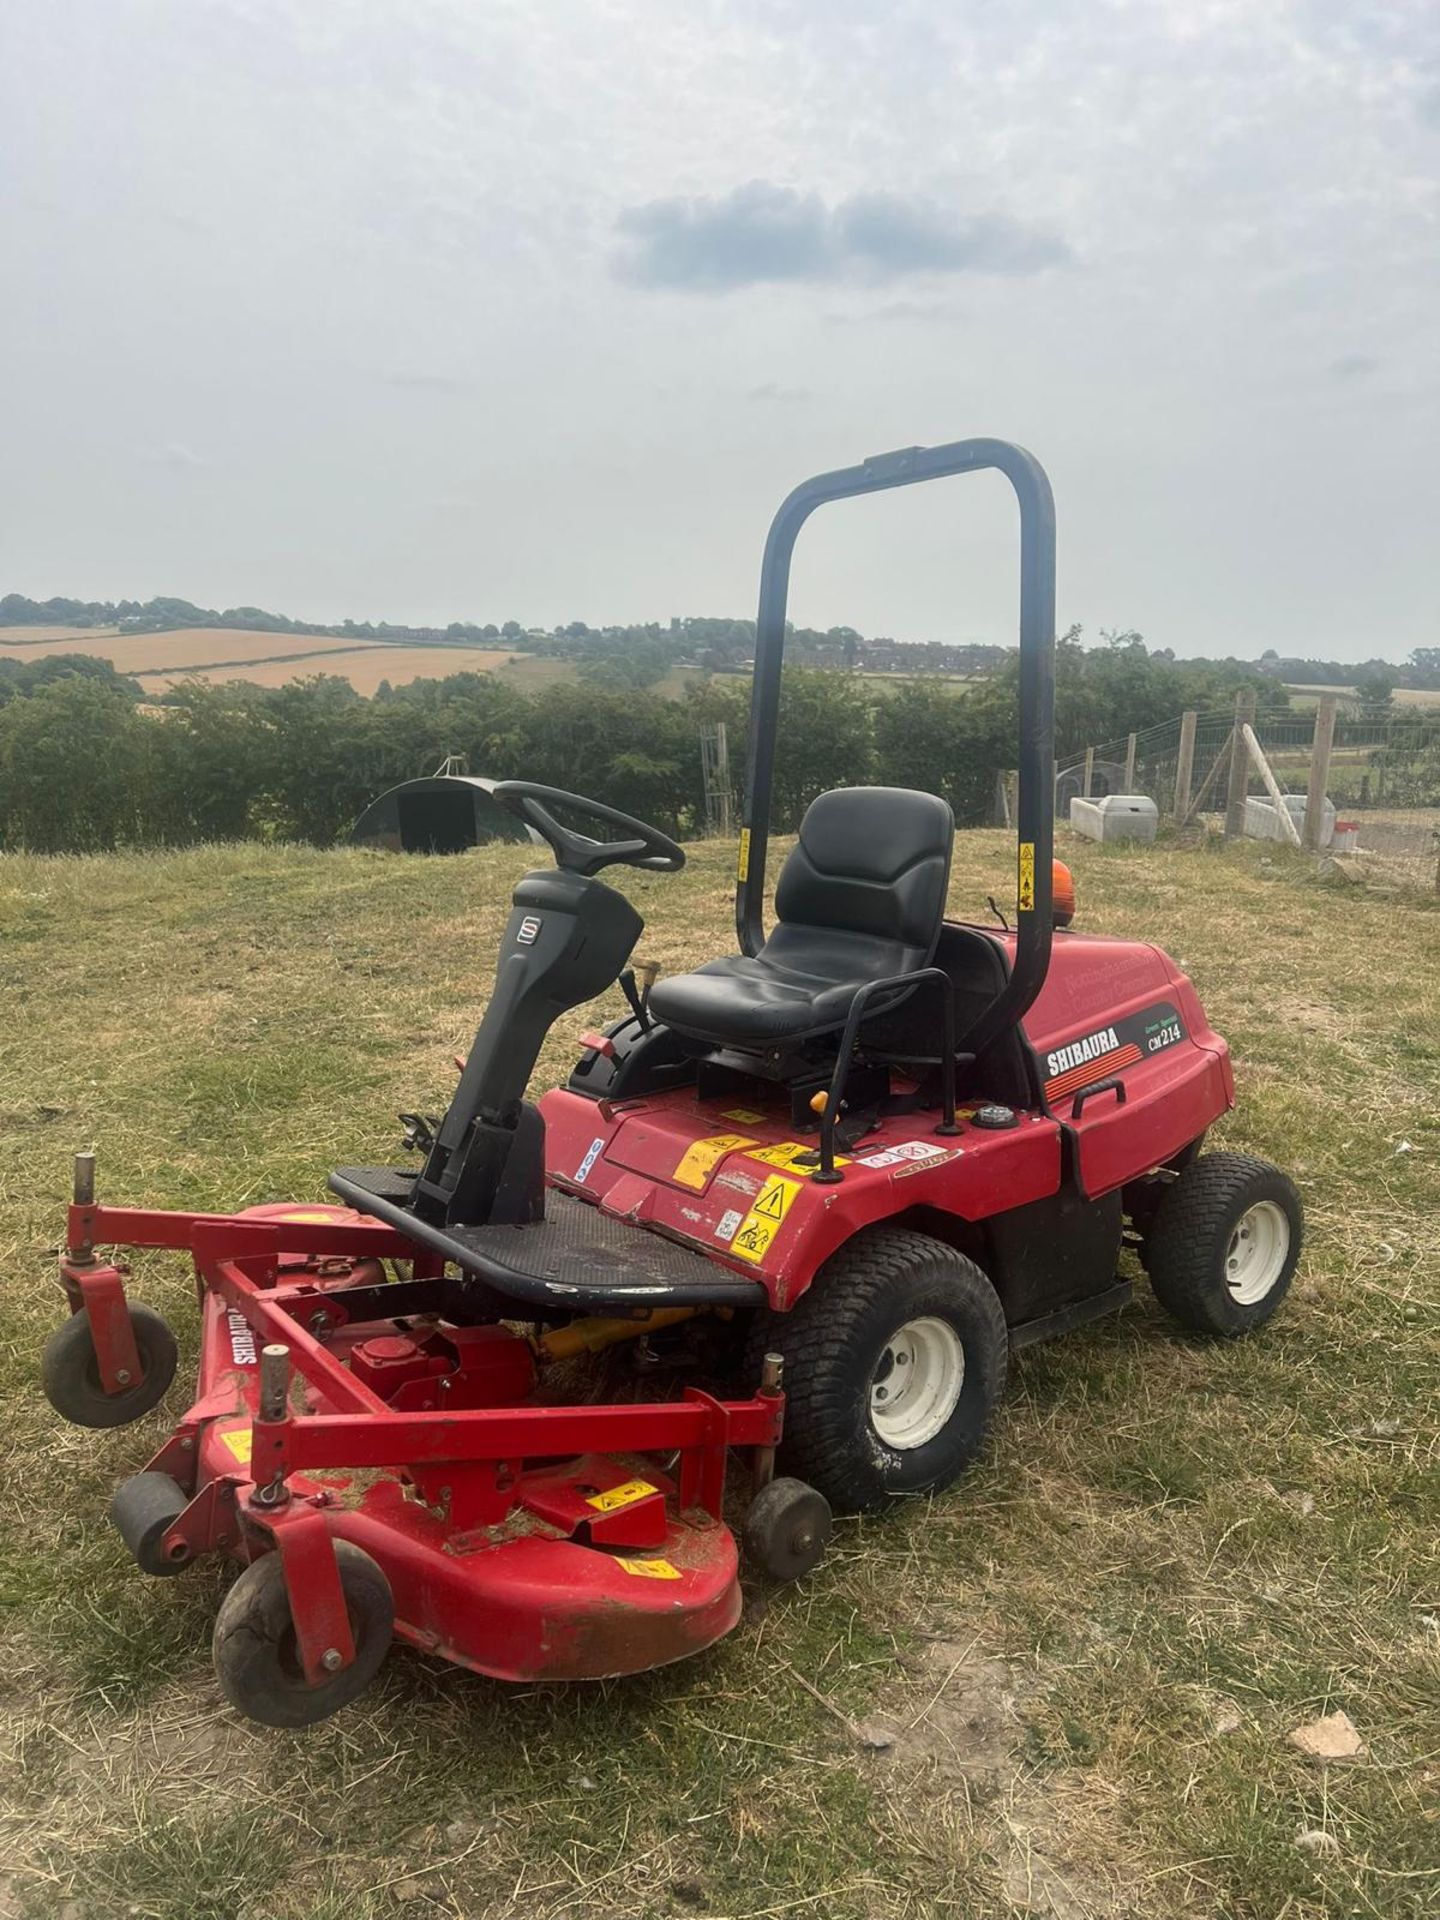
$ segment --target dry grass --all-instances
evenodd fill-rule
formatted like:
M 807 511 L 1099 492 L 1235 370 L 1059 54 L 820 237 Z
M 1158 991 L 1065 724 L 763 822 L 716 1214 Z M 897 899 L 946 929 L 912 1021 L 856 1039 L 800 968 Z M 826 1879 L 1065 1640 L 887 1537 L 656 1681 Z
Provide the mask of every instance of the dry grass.
M 211 628 L 176 629 L 163 632 L 118 634 L 114 629 L 0 629 L 7 636 L 31 632 L 47 641 L 38 651 L 33 641 L 22 645 L 8 638 L 0 642 L 0 655 L 23 661 L 51 654 L 93 654 L 111 661 L 117 671 L 153 678 L 148 669 L 169 670 L 173 676 L 191 667 L 204 667 L 217 663 L 268 660 L 279 654 L 321 654 L 353 647 L 355 643 L 332 637 Z M 321 670 L 316 666 L 296 666 L 292 672 Z
M 0 657 L 30 662 L 44 655 L 78 653 L 109 659 L 119 672 L 135 675 L 148 690 L 158 692 L 189 676 L 213 682 L 240 680 L 271 688 L 323 672 L 347 679 L 361 694 L 372 695 L 383 679 L 395 684 L 465 672 L 486 673 L 520 668 L 516 683 L 523 682 L 527 660 L 508 651 L 468 647 L 359 644 L 347 637 L 207 628 L 179 629 L 158 633 L 117 634 L 114 629 L 36 628 L 0 629 Z
M 66 644 L 45 645 L 44 652 L 85 651 L 84 640 L 113 636 L 118 629 L 102 626 L 86 629 L 57 625 L 16 625 L 1 628 L 0 654 L 23 660 L 35 658 L 35 647 L 38 642 L 61 642 Z
M 1305 685 L 1286 682 L 1286 690 L 1292 697 L 1291 705 L 1297 710 L 1310 709 L 1317 705 L 1320 696 L 1326 694 L 1354 697 L 1354 687 L 1337 685 Z M 1440 705 L 1440 689 L 1419 689 L 1397 688 L 1392 696 L 1396 704 L 1421 707 Z
M 322 643 L 313 655 L 303 637 L 292 637 L 296 652 L 308 648 L 299 658 L 256 658 L 239 665 L 229 656 L 225 664 L 206 668 L 189 660 L 173 671 L 137 673 L 143 686 L 158 690 L 190 677 L 216 682 L 241 680 L 264 687 L 277 687 L 320 673 L 345 678 L 361 695 L 372 696 L 383 680 L 398 685 L 416 679 L 440 678 L 459 673 L 489 673 L 509 665 L 513 656 L 505 652 L 455 646 L 363 645 Z M 269 635 L 267 654 L 276 653 L 286 636 Z
M 0 931 L 13 1016 L 0 1035 L 0 1251 L 7 1290 L 0 1353 L 6 1469 L 0 1492 L 3 1790 L 0 1913 L 32 1920 L 382 1920 L 398 1915 L 590 1920 L 654 1917 L 1129 1916 L 1238 1920 L 1433 1915 L 1440 1886 L 1440 1559 L 1437 1157 L 1440 1153 L 1440 915 L 1318 883 L 1282 849 L 1105 849 L 1071 844 L 1084 925 L 1153 937 L 1188 965 L 1238 1057 L 1241 1106 L 1222 1136 L 1291 1166 L 1309 1206 L 1311 1241 L 1292 1304 L 1264 1335 L 1236 1347 L 1176 1335 L 1145 1294 L 1126 1316 L 1021 1356 L 990 1458 L 949 1496 L 841 1529 L 829 1562 L 799 1589 L 754 1592 L 733 1637 L 688 1665 L 601 1688 L 506 1688 L 400 1653 L 362 1704 L 302 1739 L 254 1730 L 218 1708 L 206 1651 L 223 1568 L 147 1583 L 103 1519 L 110 1487 L 144 1457 L 162 1421 L 98 1437 L 62 1427 L 37 1394 L 35 1354 L 59 1309 L 49 1278 L 72 1148 L 96 1142 L 107 1197 L 219 1208 L 320 1191 L 330 1165 L 393 1151 L 395 1109 L 441 1101 L 476 1018 L 519 849 L 441 860 L 237 847 L 139 859 L 0 859 Z M 631 877 L 649 924 L 641 949 L 674 968 L 729 945 L 728 859 L 704 847 L 679 879 Z M 1335 1707 L 1351 1715 L 1369 1751 L 1324 1772 L 1286 1743 L 1291 1728 Z M 1001 835 L 960 839 L 954 905 L 973 914 L 1010 869 Z M 195 1340 L 189 1289 L 177 1262 L 142 1256 L 134 1285 Z M 552 1078 L 592 1012 L 575 1014 L 541 1068 Z M 896 1739 L 871 1751 L 858 1732 L 878 1720 Z

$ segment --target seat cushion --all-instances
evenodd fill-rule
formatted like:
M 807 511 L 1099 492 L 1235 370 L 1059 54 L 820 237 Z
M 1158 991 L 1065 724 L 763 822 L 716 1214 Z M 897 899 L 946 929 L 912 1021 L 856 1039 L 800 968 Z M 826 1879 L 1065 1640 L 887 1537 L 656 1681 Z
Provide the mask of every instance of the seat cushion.
M 865 985 L 927 967 L 941 925 L 953 838 L 951 809 L 935 796 L 895 789 L 857 788 L 822 794 L 807 811 L 795 846 L 781 872 L 776 895 L 777 924 L 759 954 L 714 960 L 693 973 L 662 979 L 652 989 L 650 1004 L 658 1019 L 682 1034 L 705 1041 L 757 1048 L 831 1032 L 843 1025 L 856 992 Z M 869 1013 L 895 1006 L 908 990 L 902 987 L 876 997 Z
M 774 937 L 757 957 L 734 956 L 711 961 L 693 973 L 658 980 L 650 995 L 650 1006 L 656 1017 L 677 1031 L 711 1042 L 763 1046 L 796 1040 L 843 1026 L 856 990 L 870 979 L 884 978 L 891 969 L 881 965 L 840 980 L 817 973 L 807 973 L 776 963 Z M 893 1006 L 900 994 L 877 997 L 876 1007 Z M 898 964 L 894 971 L 910 970 Z

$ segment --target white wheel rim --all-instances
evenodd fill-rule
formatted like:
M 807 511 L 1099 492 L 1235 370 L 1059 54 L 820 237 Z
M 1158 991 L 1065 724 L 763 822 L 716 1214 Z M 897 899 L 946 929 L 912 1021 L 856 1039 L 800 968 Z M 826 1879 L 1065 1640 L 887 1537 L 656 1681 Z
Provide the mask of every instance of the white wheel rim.
M 1276 1284 L 1285 1265 L 1290 1245 L 1290 1226 L 1285 1212 L 1276 1202 L 1266 1200 L 1256 1203 L 1241 1216 L 1232 1231 L 1225 1255 L 1225 1280 L 1232 1298 L 1239 1306 L 1253 1305 L 1264 1299 Z
M 873 1373 L 870 1388 L 870 1419 L 876 1435 L 885 1445 L 898 1450 L 911 1450 L 927 1444 L 944 1428 L 958 1404 L 964 1380 L 965 1360 L 963 1344 L 952 1326 L 941 1318 L 925 1316 L 904 1324 L 887 1340 Z

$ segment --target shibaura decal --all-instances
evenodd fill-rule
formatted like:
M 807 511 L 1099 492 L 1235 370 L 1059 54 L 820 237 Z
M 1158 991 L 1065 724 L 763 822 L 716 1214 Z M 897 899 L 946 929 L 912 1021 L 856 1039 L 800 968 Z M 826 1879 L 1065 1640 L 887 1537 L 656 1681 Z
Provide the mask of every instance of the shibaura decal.
M 1124 1069 L 1179 1042 L 1185 1033 L 1178 1010 L 1169 1002 L 1160 1002 L 1107 1026 L 1094 1029 L 1048 1052 L 1044 1057 L 1046 1100 L 1055 1101 Z

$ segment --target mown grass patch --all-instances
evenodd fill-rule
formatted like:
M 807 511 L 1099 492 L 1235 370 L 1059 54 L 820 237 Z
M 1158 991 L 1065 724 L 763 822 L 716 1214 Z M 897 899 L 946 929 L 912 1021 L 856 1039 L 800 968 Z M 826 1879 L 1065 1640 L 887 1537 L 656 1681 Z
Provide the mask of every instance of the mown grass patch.
M 1281 849 L 1103 849 L 1072 842 L 1083 926 L 1153 939 L 1186 964 L 1237 1058 L 1241 1105 L 1216 1138 L 1287 1164 L 1306 1196 L 1311 1239 L 1291 1303 L 1269 1331 L 1241 1345 L 1210 1344 L 1172 1329 L 1144 1290 L 1125 1316 L 1018 1356 L 994 1447 L 959 1489 L 883 1520 L 844 1523 L 824 1568 L 800 1589 L 748 1592 L 746 1620 L 728 1641 L 687 1665 L 596 1689 L 506 1688 L 399 1653 L 361 1705 L 302 1739 L 248 1728 L 216 1704 L 207 1643 L 224 1569 L 145 1582 L 103 1518 L 113 1484 L 141 1461 L 164 1419 L 103 1436 L 62 1427 L 37 1393 L 36 1352 L 60 1311 L 51 1276 L 74 1148 L 96 1144 L 106 1198 L 222 1209 L 321 1192 L 330 1166 L 392 1155 L 398 1109 L 443 1106 L 479 1014 L 521 849 L 439 860 L 236 846 L 140 859 L 0 859 L 0 954 L 9 1016 L 0 1032 L 0 1394 L 0 1624 L 4 1810 L 0 1915 L 229 1920 L 386 1920 L 393 1915 L 659 1916 L 1124 1915 L 1421 1919 L 1440 1901 L 1440 1229 L 1440 916 L 1322 885 Z M 682 876 L 624 879 L 649 921 L 640 952 L 676 969 L 730 947 L 729 855 L 703 846 Z M 1013 853 L 998 833 L 959 839 L 952 906 L 972 916 L 1007 886 Z M 183 1338 L 177 1407 L 194 1350 L 193 1291 L 178 1261 L 137 1258 L 134 1290 L 166 1313 Z M 1337 1706 L 1361 1729 L 1366 1756 L 1322 1770 L 1287 1744 L 1290 1729 Z M 541 1062 L 542 1082 L 564 1073 L 578 1033 L 619 1002 L 562 1021 Z M 899 1733 L 889 1748 L 864 1744 L 876 1721 Z

